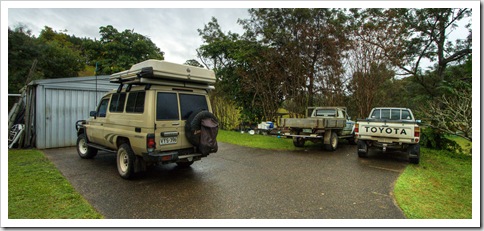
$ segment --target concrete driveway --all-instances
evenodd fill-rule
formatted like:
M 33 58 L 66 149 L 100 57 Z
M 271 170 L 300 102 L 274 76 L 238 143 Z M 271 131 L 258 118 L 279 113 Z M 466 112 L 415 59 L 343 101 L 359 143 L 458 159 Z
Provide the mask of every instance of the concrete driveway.
M 88 160 L 79 158 L 75 148 L 48 149 L 43 151 L 80 194 L 107 218 L 126 219 L 140 218 L 163 219 L 167 218 L 178 219 L 247 219 L 251 218 L 266 219 L 307 218 L 311 219 L 348 218 L 387 218 L 396 219 L 405 218 L 391 194 L 394 182 L 408 163 L 405 157 L 397 155 L 372 154 L 369 158 L 363 159 L 357 157 L 355 145 L 341 144 L 336 152 L 320 150 L 298 151 L 274 151 L 242 147 L 219 142 L 219 151 L 195 163 L 189 169 L 180 169 L 174 164 L 154 167 L 132 180 L 124 180 L 117 174 L 115 154 L 101 152 L 93 159 Z

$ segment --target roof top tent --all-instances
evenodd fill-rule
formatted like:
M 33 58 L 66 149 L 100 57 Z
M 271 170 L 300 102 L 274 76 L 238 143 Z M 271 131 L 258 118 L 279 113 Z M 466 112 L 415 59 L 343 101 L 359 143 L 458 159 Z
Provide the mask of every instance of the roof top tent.
M 28 147 L 34 146 L 40 149 L 72 146 L 76 145 L 76 132 L 74 124 L 78 120 L 87 118 L 90 111 L 95 110 L 99 99 L 107 92 L 117 88 L 118 85 L 109 82 L 109 76 L 91 76 L 89 77 L 81 77 L 35 80 L 28 84 L 26 95 L 27 107 L 26 106 L 25 117 L 26 131 L 23 146 Z
M 193 88 L 208 89 L 212 88 L 216 81 L 215 74 L 212 70 L 191 66 L 172 63 L 161 60 L 156 60 L 150 59 L 134 65 L 128 70 L 110 75 L 110 82 L 114 83 L 132 85 L 164 85 L 178 87 L 188 87 Z M 121 85 L 119 89 L 123 86 Z

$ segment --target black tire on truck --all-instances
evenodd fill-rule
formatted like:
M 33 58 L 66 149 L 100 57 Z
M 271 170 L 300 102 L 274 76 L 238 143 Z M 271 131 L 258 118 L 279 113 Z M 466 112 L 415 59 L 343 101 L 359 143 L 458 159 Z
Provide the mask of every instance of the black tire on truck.
M 329 151 L 335 151 L 337 149 L 338 145 L 338 134 L 337 136 L 336 132 L 331 132 L 330 138 L 329 140 L 329 144 L 324 144 L 324 148 Z
M 198 131 L 202 130 L 201 129 L 201 124 L 203 119 L 210 118 L 215 119 L 213 120 L 218 121 L 216 117 L 210 112 L 206 110 L 199 110 L 191 113 L 186 122 L 185 129 L 185 135 L 189 142 L 193 145 L 197 147 L 200 145 L 200 134 Z
M 304 147 L 305 141 L 307 141 L 303 138 L 299 137 L 294 137 L 293 139 L 293 143 L 295 147 Z
M 134 172 L 134 166 L 136 158 L 135 154 L 134 153 L 129 144 L 130 143 L 124 143 L 119 146 L 117 153 L 117 160 L 116 158 L 118 172 L 121 177 L 125 179 L 128 179 L 133 176 Z
M 98 149 L 91 147 L 90 148 L 87 144 L 88 142 L 87 137 L 85 133 L 83 133 L 78 136 L 76 145 L 77 147 L 77 151 L 79 156 L 84 159 L 90 159 L 97 155 Z
M 367 157 L 368 153 L 368 146 L 366 142 L 361 140 L 358 140 L 357 143 L 357 153 L 360 158 Z
M 408 149 L 407 150 L 409 157 L 409 162 L 413 164 L 419 164 L 420 160 L 420 146 L 419 144 L 415 144 L 413 145 L 409 145 Z

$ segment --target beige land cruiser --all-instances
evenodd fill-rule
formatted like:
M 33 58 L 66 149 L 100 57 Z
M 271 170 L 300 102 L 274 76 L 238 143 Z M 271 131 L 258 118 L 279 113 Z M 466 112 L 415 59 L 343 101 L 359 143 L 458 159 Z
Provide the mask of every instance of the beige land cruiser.
M 80 157 L 86 159 L 95 157 L 99 150 L 117 153 L 117 168 L 120 176 L 126 179 L 138 172 L 145 171 L 147 166 L 159 163 L 164 164 L 175 163 L 181 167 L 188 167 L 194 162 L 217 151 L 216 137 L 218 130 L 218 121 L 212 113 L 210 102 L 207 92 L 215 81 L 215 76 L 213 71 L 195 67 L 177 64 L 156 60 L 149 60 L 133 65 L 130 70 L 111 75 L 110 82 L 120 84 L 118 88 L 108 93 L 102 97 L 96 111 L 91 111 L 89 119 L 76 121 L 77 135 L 77 150 Z

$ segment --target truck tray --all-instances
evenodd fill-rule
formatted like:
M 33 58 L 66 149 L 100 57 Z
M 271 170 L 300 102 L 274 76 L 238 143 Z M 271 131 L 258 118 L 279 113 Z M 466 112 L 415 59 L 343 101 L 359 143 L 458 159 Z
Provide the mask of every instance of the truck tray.
M 209 86 L 215 84 L 215 76 L 214 71 L 192 66 L 177 64 L 165 61 L 150 59 L 134 65 L 128 70 L 112 74 L 110 77 L 110 82 L 113 83 L 132 84 L 137 85 L 147 84 L 172 85 L 176 82 L 180 82 L 184 83 L 189 82 L 199 85 Z

